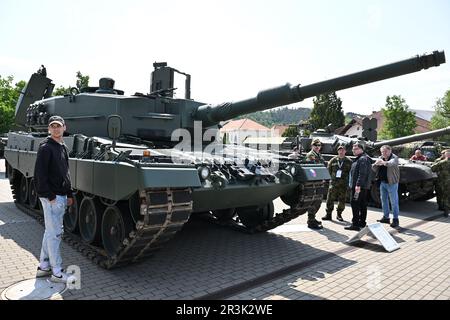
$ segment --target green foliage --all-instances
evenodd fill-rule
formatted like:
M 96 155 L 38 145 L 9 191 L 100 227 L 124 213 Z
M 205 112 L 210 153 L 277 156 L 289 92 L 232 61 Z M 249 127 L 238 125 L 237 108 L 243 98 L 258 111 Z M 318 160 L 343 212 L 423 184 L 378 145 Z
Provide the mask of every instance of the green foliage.
M 435 113 L 431 120 L 431 126 L 432 130 L 444 128 L 450 126 L 450 90 L 447 90 L 443 97 L 437 100 L 435 106 Z M 450 143 L 450 135 L 446 135 L 446 136 L 438 138 L 439 139 Z
M 77 81 L 76 82 L 76 87 L 80 90 L 81 88 L 88 87 L 89 83 L 89 78 L 91 77 L 87 76 L 89 75 L 83 76 L 80 71 L 79 70 L 76 74 Z
M 314 105 L 311 114 L 310 123 L 314 129 L 326 128 L 330 123 L 336 128 L 343 126 L 345 123 L 345 118 L 342 107 L 342 103 L 341 99 L 337 96 L 335 92 L 330 92 L 332 93 L 322 94 L 313 99 L 313 103 Z
M 353 119 L 352 117 L 346 114 L 345 117 L 345 125 L 350 123 Z
M 414 130 L 417 125 L 415 115 L 412 111 L 409 110 L 409 106 L 407 105 L 405 100 L 399 95 L 394 95 L 391 97 L 387 95 L 386 101 L 385 108 L 382 108 L 382 111 L 384 119 L 383 127 L 380 132 L 379 139 L 391 139 L 405 136 L 409 135 L 414 134 Z
M 295 126 L 290 126 L 283 132 L 282 137 L 296 137 L 298 134 L 298 127 L 294 125 Z
M 82 88 L 87 87 L 89 84 L 89 78 L 91 77 L 87 76 L 89 75 L 83 76 L 80 71 L 77 71 L 76 76 L 76 87 L 79 91 Z M 60 86 L 54 90 L 52 95 L 55 96 L 65 95 L 66 94 L 70 94 L 70 91 L 71 87 L 68 87 Z
M 25 85 L 25 81 L 18 81 L 13 87 L 13 76 L 9 76 L 3 79 L 0 74 L 0 133 L 4 133 L 9 131 L 14 123 L 15 107 L 21 92 Z
M 311 110 L 307 108 L 294 108 L 284 107 L 282 108 L 273 110 L 257 112 L 240 116 L 234 119 L 240 119 L 247 118 L 255 121 L 267 127 L 271 127 L 274 125 L 281 125 L 298 124 L 302 120 L 308 119 L 311 112 Z
M 55 96 L 62 96 L 66 94 L 70 94 L 69 93 L 70 88 L 68 86 L 67 88 L 62 86 L 58 86 L 60 87 L 54 89 L 52 95 Z
M 13 108 L 6 104 L 1 101 L 0 102 L 0 133 L 5 133 L 9 131 L 14 122 L 14 108 Z

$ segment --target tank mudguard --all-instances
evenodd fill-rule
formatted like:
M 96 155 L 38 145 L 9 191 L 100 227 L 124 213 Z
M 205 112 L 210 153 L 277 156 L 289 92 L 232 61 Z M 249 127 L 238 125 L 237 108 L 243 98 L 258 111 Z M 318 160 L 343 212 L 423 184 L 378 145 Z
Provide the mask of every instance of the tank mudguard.
M 127 198 L 137 190 L 151 188 L 168 188 L 191 187 L 200 187 L 201 185 L 197 170 L 194 168 L 163 166 L 157 167 L 137 167 L 125 162 L 97 161 L 85 159 L 71 159 L 69 164 L 71 173 L 73 187 L 80 190 L 114 200 L 118 200 Z

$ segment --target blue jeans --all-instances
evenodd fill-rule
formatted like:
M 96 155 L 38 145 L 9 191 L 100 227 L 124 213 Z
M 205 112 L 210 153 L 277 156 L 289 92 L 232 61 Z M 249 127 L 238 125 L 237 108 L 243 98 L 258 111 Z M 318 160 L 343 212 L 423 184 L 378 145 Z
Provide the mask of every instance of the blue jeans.
M 42 204 L 44 214 L 45 230 L 42 243 L 42 247 L 40 257 L 40 265 L 41 269 L 47 269 L 51 267 L 54 274 L 59 274 L 62 269 L 62 260 L 60 250 L 61 236 L 63 232 L 63 218 L 67 204 L 67 197 L 58 195 L 56 197 L 56 202 L 53 204 L 46 198 L 39 197 Z
M 399 213 L 399 208 L 398 187 L 398 183 L 394 184 L 389 184 L 385 182 L 381 182 L 380 187 L 380 192 L 381 200 L 382 204 L 383 214 L 385 218 L 389 218 L 390 209 L 389 206 L 389 202 L 390 202 L 394 219 L 398 219 Z

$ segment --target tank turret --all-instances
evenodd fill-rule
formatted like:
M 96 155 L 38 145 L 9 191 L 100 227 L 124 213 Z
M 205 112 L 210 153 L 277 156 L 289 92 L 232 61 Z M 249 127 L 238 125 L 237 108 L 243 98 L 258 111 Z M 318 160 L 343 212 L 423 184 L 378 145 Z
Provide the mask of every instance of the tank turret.
M 123 92 L 114 88 L 114 80 L 110 78 L 101 78 L 99 87 L 84 89 L 81 93 L 49 98 L 48 87 L 53 86 L 50 79 L 41 73 L 35 73 L 22 94 L 16 107 L 16 120 L 18 124 L 29 127 L 33 131 L 46 131 L 46 122 L 50 115 L 58 114 L 66 120 L 69 133 L 82 132 L 87 135 L 104 136 L 108 114 L 117 114 L 123 118 L 123 134 L 159 143 L 170 141 L 172 132 L 179 127 L 193 130 L 195 121 L 202 121 L 203 128 L 216 127 L 220 122 L 241 115 L 294 103 L 324 93 L 344 89 L 415 72 L 445 63 L 445 55 L 443 51 L 435 51 L 431 54 L 426 54 L 386 65 L 305 86 L 286 84 L 282 86 L 261 91 L 254 98 L 215 105 L 204 104 L 190 99 L 190 75 L 169 67 L 164 63 L 154 63 L 155 69 L 152 74 L 151 94 L 144 94 L 137 93 L 131 96 L 124 96 Z M 185 99 L 173 99 L 174 72 L 186 75 L 186 92 Z

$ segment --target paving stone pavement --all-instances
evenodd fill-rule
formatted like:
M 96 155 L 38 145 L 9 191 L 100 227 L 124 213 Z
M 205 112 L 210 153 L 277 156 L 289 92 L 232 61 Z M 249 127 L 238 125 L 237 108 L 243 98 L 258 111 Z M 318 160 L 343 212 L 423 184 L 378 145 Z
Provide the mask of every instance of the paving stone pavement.
M 81 269 L 81 290 L 65 290 L 61 299 L 194 299 L 216 294 L 221 299 L 277 299 L 300 300 L 335 299 L 450 299 L 450 263 L 448 255 L 450 251 L 450 219 L 439 216 L 434 199 L 426 202 L 409 202 L 401 205 L 400 229 L 396 231 L 388 226 L 386 227 L 401 246 L 399 250 L 388 253 L 375 241 L 361 243 L 356 246 L 349 246 L 343 243 L 356 233 L 343 228 L 349 222 L 326 221 L 322 231 L 305 231 L 306 215 L 289 222 L 290 230 L 281 228 L 263 234 L 249 235 L 194 219 L 187 224 L 177 236 L 151 258 L 142 262 L 119 269 L 105 270 L 96 266 L 64 242 L 62 246 L 63 261 L 67 265 L 78 265 Z M 4 175 L 4 160 L 0 160 L 0 269 L 8 271 L 0 273 L 0 292 L 16 282 L 34 277 L 44 228 L 34 220 L 17 209 L 13 203 L 8 181 Z M 374 222 L 381 216 L 380 209 L 369 208 L 368 223 Z M 351 210 L 348 205 L 343 214 L 346 220 L 350 220 Z M 278 199 L 274 204 L 278 212 L 284 205 Z M 226 294 L 222 291 L 233 286 L 237 289 Z M 316 216 L 324 216 L 324 203 Z M 437 217 L 427 222 L 423 219 Z M 249 285 L 249 281 L 257 279 L 254 283 Z M 362 240 L 371 240 L 367 236 Z

